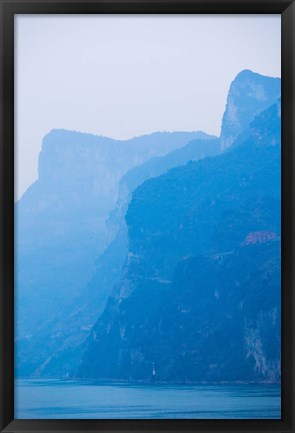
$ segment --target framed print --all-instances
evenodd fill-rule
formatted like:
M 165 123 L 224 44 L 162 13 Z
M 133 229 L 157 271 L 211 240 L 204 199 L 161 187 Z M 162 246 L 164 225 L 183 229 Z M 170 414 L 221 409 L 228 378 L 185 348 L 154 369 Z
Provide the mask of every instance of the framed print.
M 294 1 L 163 1 L 25 1 L 1 0 L 1 8 L 1 330 L 1 432 L 101 432 L 105 431 L 170 432 L 294 432 L 294 197 Z

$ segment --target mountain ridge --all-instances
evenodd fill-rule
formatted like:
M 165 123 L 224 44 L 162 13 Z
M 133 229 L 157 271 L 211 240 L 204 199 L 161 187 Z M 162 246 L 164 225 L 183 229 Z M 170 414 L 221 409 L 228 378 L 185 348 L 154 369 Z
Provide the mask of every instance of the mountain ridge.
M 112 200 L 109 185 L 102 188 L 108 177 L 102 174 L 102 182 L 96 180 L 96 187 L 91 178 L 96 169 L 95 163 L 101 161 L 91 154 L 90 158 L 91 170 L 86 169 L 87 176 L 80 172 L 86 150 L 97 148 L 97 141 L 105 142 L 102 155 L 119 141 L 110 138 L 62 130 L 67 139 L 63 140 L 59 135 L 59 130 L 55 130 L 45 138 L 44 153 L 40 155 L 41 165 L 40 181 L 34 184 L 21 201 L 26 204 L 22 211 L 26 216 L 27 226 L 22 226 L 21 232 L 29 234 L 32 229 L 35 236 L 33 243 L 30 236 L 26 239 L 20 235 L 21 247 L 26 249 L 26 257 L 22 254 L 20 262 L 16 263 L 18 281 L 30 281 L 27 289 L 37 289 L 41 292 L 36 278 L 32 280 L 32 266 L 44 272 L 42 279 L 46 283 L 42 289 L 44 296 L 50 292 L 52 299 L 42 299 L 46 308 L 46 313 L 34 310 L 39 303 L 29 301 L 32 305 L 24 305 L 23 313 L 29 311 L 42 316 L 52 311 L 51 317 L 37 323 L 38 327 L 30 326 L 34 333 L 22 328 L 18 354 L 18 361 L 22 367 L 16 373 L 20 375 L 60 376 L 68 373 L 73 374 L 81 358 L 85 339 L 95 331 L 90 331 L 96 320 L 102 313 L 113 285 L 117 287 L 121 272 L 126 276 L 126 270 L 136 262 L 137 254 L 127 248 L 127 229 L 124 217 L 130 202 L 138 195 L 138 188 L 145 188 L 151 177 L 156 184 L 158 178 L 165 173 L 168 177 L 176 173 L 172 167 L 194 165 L 195 160 L 202 159 L 204 165 L 208 153 L 212 156 L 220 151 L 220 139 L 208 135 L 186 142 L 195 133 L 187 133 L 180 144 L 179 138 L 183 133 L 159 132 L 141 137 L 140 149 L 147 146 L 150 137 L 168 138 L 162 149 L 170 149 L 166 155 L 158 156 L 146 153 L 147 160 L 141 162 L 132 151 L 136 167 L 130 169 L 124 174 L 111 170 L 111 181 L 116 183 Z M 259 135 L 266 136 L 266 130 L 259 130 L 259 125 L 251 129 L 248 123 L 246 127 L 239 125 L 239 131 L 235 131 L 237 138 L 224 153 L 228 152 L 252 138 L 252 132 L 259 143 Z M 92 141 L 86 144 L 76 166 L 72 164 L 72 153 L 80 144 L 80 140 L 85 135 Z M 168 273 L 161 275 L 150 275 L 154 285 L 169 286 L 173 277 Z M 68 152 L 66 172 L 70 173 L 69 179 L 63 178 L 62 166 L 59 153 L 64 149 Z M 213 233 L 215 237 L 215 250 L 212 255 L 222 252 L 217 244 L 224 242 L 219 229 Z M 280 138 L 278 133 L 268 126 L 270 137 L 276 147 Z M 35 194 L 37 188 L 43 200 L 48 187 L 47 203 L 37 202 Z M 44 253 L 44 240 L 49 239 L 49 262 Z M 70 202 L 68 196 L 76 192 L 81 181 L 85 183 L 76 198 L 73 194 Z M 251 123 L 258 114 L 256 104 L 252 105 Z M 53 225 L 59 239 L 62 234 L 59 244 L 49 229 Z M 105 210 L 101 209 L 102 197 L 106 197 L 109 201 Z M 123 142 L 131 142 L 131 148 L 138 145 L 138 137 Z M 126 280 L 122 299 L 127 296 L 130 290 Z M 57 298 L 61 308 L 54 306 L 54 297 L 65 294 L 64 298 Z M 66 274 L 60 273 L 67 269 L 66 255 L 72 263 Z M 47 166 L 46 155 L 48 151 L 54 151 Z M 107 233 L 107 237 L 99 237 L 99 230 Z M 119 156 L 112 151 L 110 162 Z M 274 206 L 270 202 L 263 201 L 263 206 Z M 174 226 L 177 231 L 184 222 L 180 222 Z M 27 217 L 35 213 L 39 220 Z M 18 331 L 23 327 L 21 319 L 18 323 Z M 275 108 L 265 117 L 275 115 Z M 60 138 L 51 142 L 52 134 Z M 160 146 L 160 142 L 155 142 L 153 150 Z M 231 218 L 227 217 L 226 224 L 232 224 Z M 48 209 L 53 209 L 47 221 Z M 142 269 L 142 275 L 146 275 L 149 263 L 146 270 Z M 75 276 L 78 271 L 80 280 L 70 275 Z M 57 293 L 51 289 L 57 285 Z M 69 137 L 76 137 L 72 142 Z M 118 195 L 120 181 L 121 191 Z M 89 234 L 90 243 L 86 241 Z M 108 225 L 104 224 L 108 217 Z M 181 238 L 183 230 L 179 232 Z M 37 256 L 34 248 L 39 252 Z M 55 173 L 52 167 L 56 167 Z
M 127 258 L 121 278 L 115 286 L 102 315 L 92 330 L 77 377 L 129 381 L 150 381 L 153 362 L 157 370 L 157 380 L 171 383 L 235 381 L 276 383 L 280 381 L 280 139 L 280 120 L 277 102 L 254 119 L 250 127 L 250 134 L 243 144 L 236 146 L 217 156 L 187 163 L 184 167 L 174 168 L 159 177 L 147 180 L 135 190 L 126 215 L 129 242 Z M 260 230 L 262 234 L 248 245 L 244 243 L 249 234 Z M 262 233 L 274 233 L 271 237 Z

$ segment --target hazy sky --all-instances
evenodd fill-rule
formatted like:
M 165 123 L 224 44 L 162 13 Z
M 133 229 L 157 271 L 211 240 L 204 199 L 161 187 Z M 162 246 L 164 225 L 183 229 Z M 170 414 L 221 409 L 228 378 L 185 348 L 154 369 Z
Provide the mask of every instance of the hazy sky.
M 58 15 L 16 15 L 15 89 L 16 93 L 15 128 L 16 144 L 16 196 L 20 196 L 37 177 L 38 156 L 44 135 L 54 128 L 62 128 L 119 138 L 126 138 L 161 130 L 199 130 L 218 135 L 230 83 L 243 68 L 271 76 L 281 76 L 280 32 L 281 28 L 280 15 L 144 15 Z

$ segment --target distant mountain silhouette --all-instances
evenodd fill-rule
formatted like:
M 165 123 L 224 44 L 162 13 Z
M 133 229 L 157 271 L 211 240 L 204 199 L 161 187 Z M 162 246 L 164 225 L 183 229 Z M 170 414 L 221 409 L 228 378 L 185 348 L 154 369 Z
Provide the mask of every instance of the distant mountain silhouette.
M 18 369 L 17 374 L 24 376 L 35 374 L 64 374 L 70 369 L 72 362 L 80 360 L 79 351 L 72 348 L 87 335 L 87 331 L 93 324 L 101 308 L 100 304 L 96 307 L 93 299 L 86 296 L 87 292 L 86 286 L 95 271 L 95 262 L 106 247 L 107 233 L 106 220 L 118 197 L 119 181 L 127 171 L 153 157 L 163 155 L 183 146 L 193 139 L 212 139 L 203 132 L 159 132 L 122 141 L 67 130 L 54 130 L 45 136 L 39 158 L 38 180 L 31 186 L 16 205 L 16 228 L 17 244 L 16 267 L 16 292 L 21 294 L 20 298 L 16 297 L 17 319 L 16 335 L 18 340 L 17 363 Z M 87 314 L 71 320 L 73 311 L 81 309 L 81 302 L 89 306 Z M 66 346 L 70 351 L 69 360 L 63 360 L 63 351 Z
M 244 313 L 248 320 L 244 336 L 241 327 L 230 336 L 232 344 L 238 344 L 250 335 L 247 355 L 237 346 L 241 358 L 231 359 L 228 364 L 233 373 L 227 380 L 235 380 L 243 372 L 245 380 L 279 381 L 279 329 L 280 311 L 278 297 L 280 223 L 279 219 L 278 164 L 280 157 L 280 80 L 243 70 L 231 84 L 220 139 L 200 132 L 156 133 L 124 141 L 64 130 L 53 130 L 44 139 L 39 161 L 39 177 L 16 205 L 17 220 L 16 295 L 17 327 L 16 373 L 20 376 L 63 376 L 75 374 L 82 359 L 78 376 L 130 380 L 146 379 L 151 373 L 150 361 L 156 364 L 157 380 L 178 381 L 220 380 L 215 366 L 207 376 L 200 367 L 197 374 L 185 377 L 184 370 L 193 366 L 196 359 L 188 344 L 186 351 L 186 360 L 181 368 L 175 365 L 181 363 L 177 353 L 172 351 L 174 334 L 179 340 L 194 326 L 201 326 L 202 318 L 196 323 L 194 316 L 213 300 L 205 297 L 198 303 L 205 289 L 221 301 L 212 324 L 212 339 L 195 340 L 209 350 L 215 337 L 214 329 L 240 305 L 236 318 L 241 321 Z M 257 275 L 257 283 L 271 294 L 261 310 L 253 308 L 254 286 L 249 289 L 249 296 L 241 300 L 241 292 L 231 293 L 238 277 L 240 286 L 246 286 L 250 275 Z M 175 363 L 164 371 L 160 366 L 165 362 L 164 348 L 175 357 Z M 254 189 L 256 169 L 263 174 L 267 186 L 264 191 L 261 183 Z M 265 158 L 273 170 L 273 180 L 268 179 L 268 172 L 258 157 Z M 227 325 L 219 330 L 225 339 L 229 337 L 227 328 L 237 323 L 226 320 Z M 189 326 L 178 332 L 179 319 L 188 317 Z M 162 318 L 171 330 L 158 336 Z M 216 283 L 228 276 L 226 288 L 215 289 Z M 192 293 L 193 287 L 200 278 L 204 289 Z M 240 276 L 228 273 L 231 268 L 238 269 L 244 269 Z M 204 351 L 199 353 L 205 369 L 208 362 Z M 229 190 L 216 201 L 223 185 Z M 264 284 L 266 276 L 272 277 L 272 285 Z M 146 341 L 151 351 L 141 352 Z M 255 351 L 256 345 L 263 347 L 258 355 Z M 253 375 L 253 364 L 261 372 Z M 129 335 L 130 326 L 139 328 Z M 195 304 L 191 311 L 186 305 Z M 235 363 L 243 367 L 234 369 Z M 259 299 L 263 302 L 263 290 Z M 222 146 L 225 152 L 219 155 Z
M 280 165 L 281 161 L 280 134 L 280 99 L 256 117 L 246 128 L 247 133 L 243 140 L 218 156 L 188 162 L 185 166 L 172 169 L 167 173 L 144 182 L 134 191 L 126 215 L 128 230 L 128 251 L 121 277 L 115 285 L 106 307 L 93 329 L 87 343 L 84 357 L 77 374 L 78 377 L 130 381 L 150 381 L 153 362 L 156 367 L 158 381 L 171 382 L 280 382 Z M 248 109 L 240 107 L 241 112 Z
M 249 125 L 253 118 L 267 108 L 279 98 L 281 93 L 281 82 L 280 78 L 274 78 L 261 75 L 248 70 L 244 70 L 239 73 L 231 84 L 227 99 L 226 109 L 223 116 L 221 134 L 220 138 L 221 142 L 221 149 L 224 150 L 230 147 L 238 137 L 241 132 Z

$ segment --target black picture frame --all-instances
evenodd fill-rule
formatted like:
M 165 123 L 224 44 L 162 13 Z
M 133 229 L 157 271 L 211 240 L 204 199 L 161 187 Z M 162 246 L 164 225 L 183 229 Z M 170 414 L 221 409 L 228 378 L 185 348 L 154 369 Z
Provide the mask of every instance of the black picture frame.
M 1 51 L 1 71 L 0 162 L 1 166 L 0 197 L 0 288 L 1 292 L 0 307 L 1 328 L 0 333 L 0 430 L 7 433 L 18 432 L 26 433 L 33 432 L 45 433 L 54 432 L 182 432 L 233 432 L 237 433 L 272 432 L 290 433 L 295 431 L 295 403 L 294 399 L 295 385 L 294 367 L 295 359 L 295 305 L 294 301 L 295 261 L 295 233 L 294 228 L 295 206 L 295 178 L 294 174 L 295 162 L 295 57 L 294 53 L 295 41 L 295 1 L 285 0 L 248 0 L 244 1 L 228 0 L 128 0 L 59 0 L 1 0 L 0 7 Z M 282 420 L 14 420 L 14 179 L 15 175 L 14 166 L 14 14 L 93 14 L 101 14 L 185 14 L 281 14 L 282 22 L 282 257 Z

